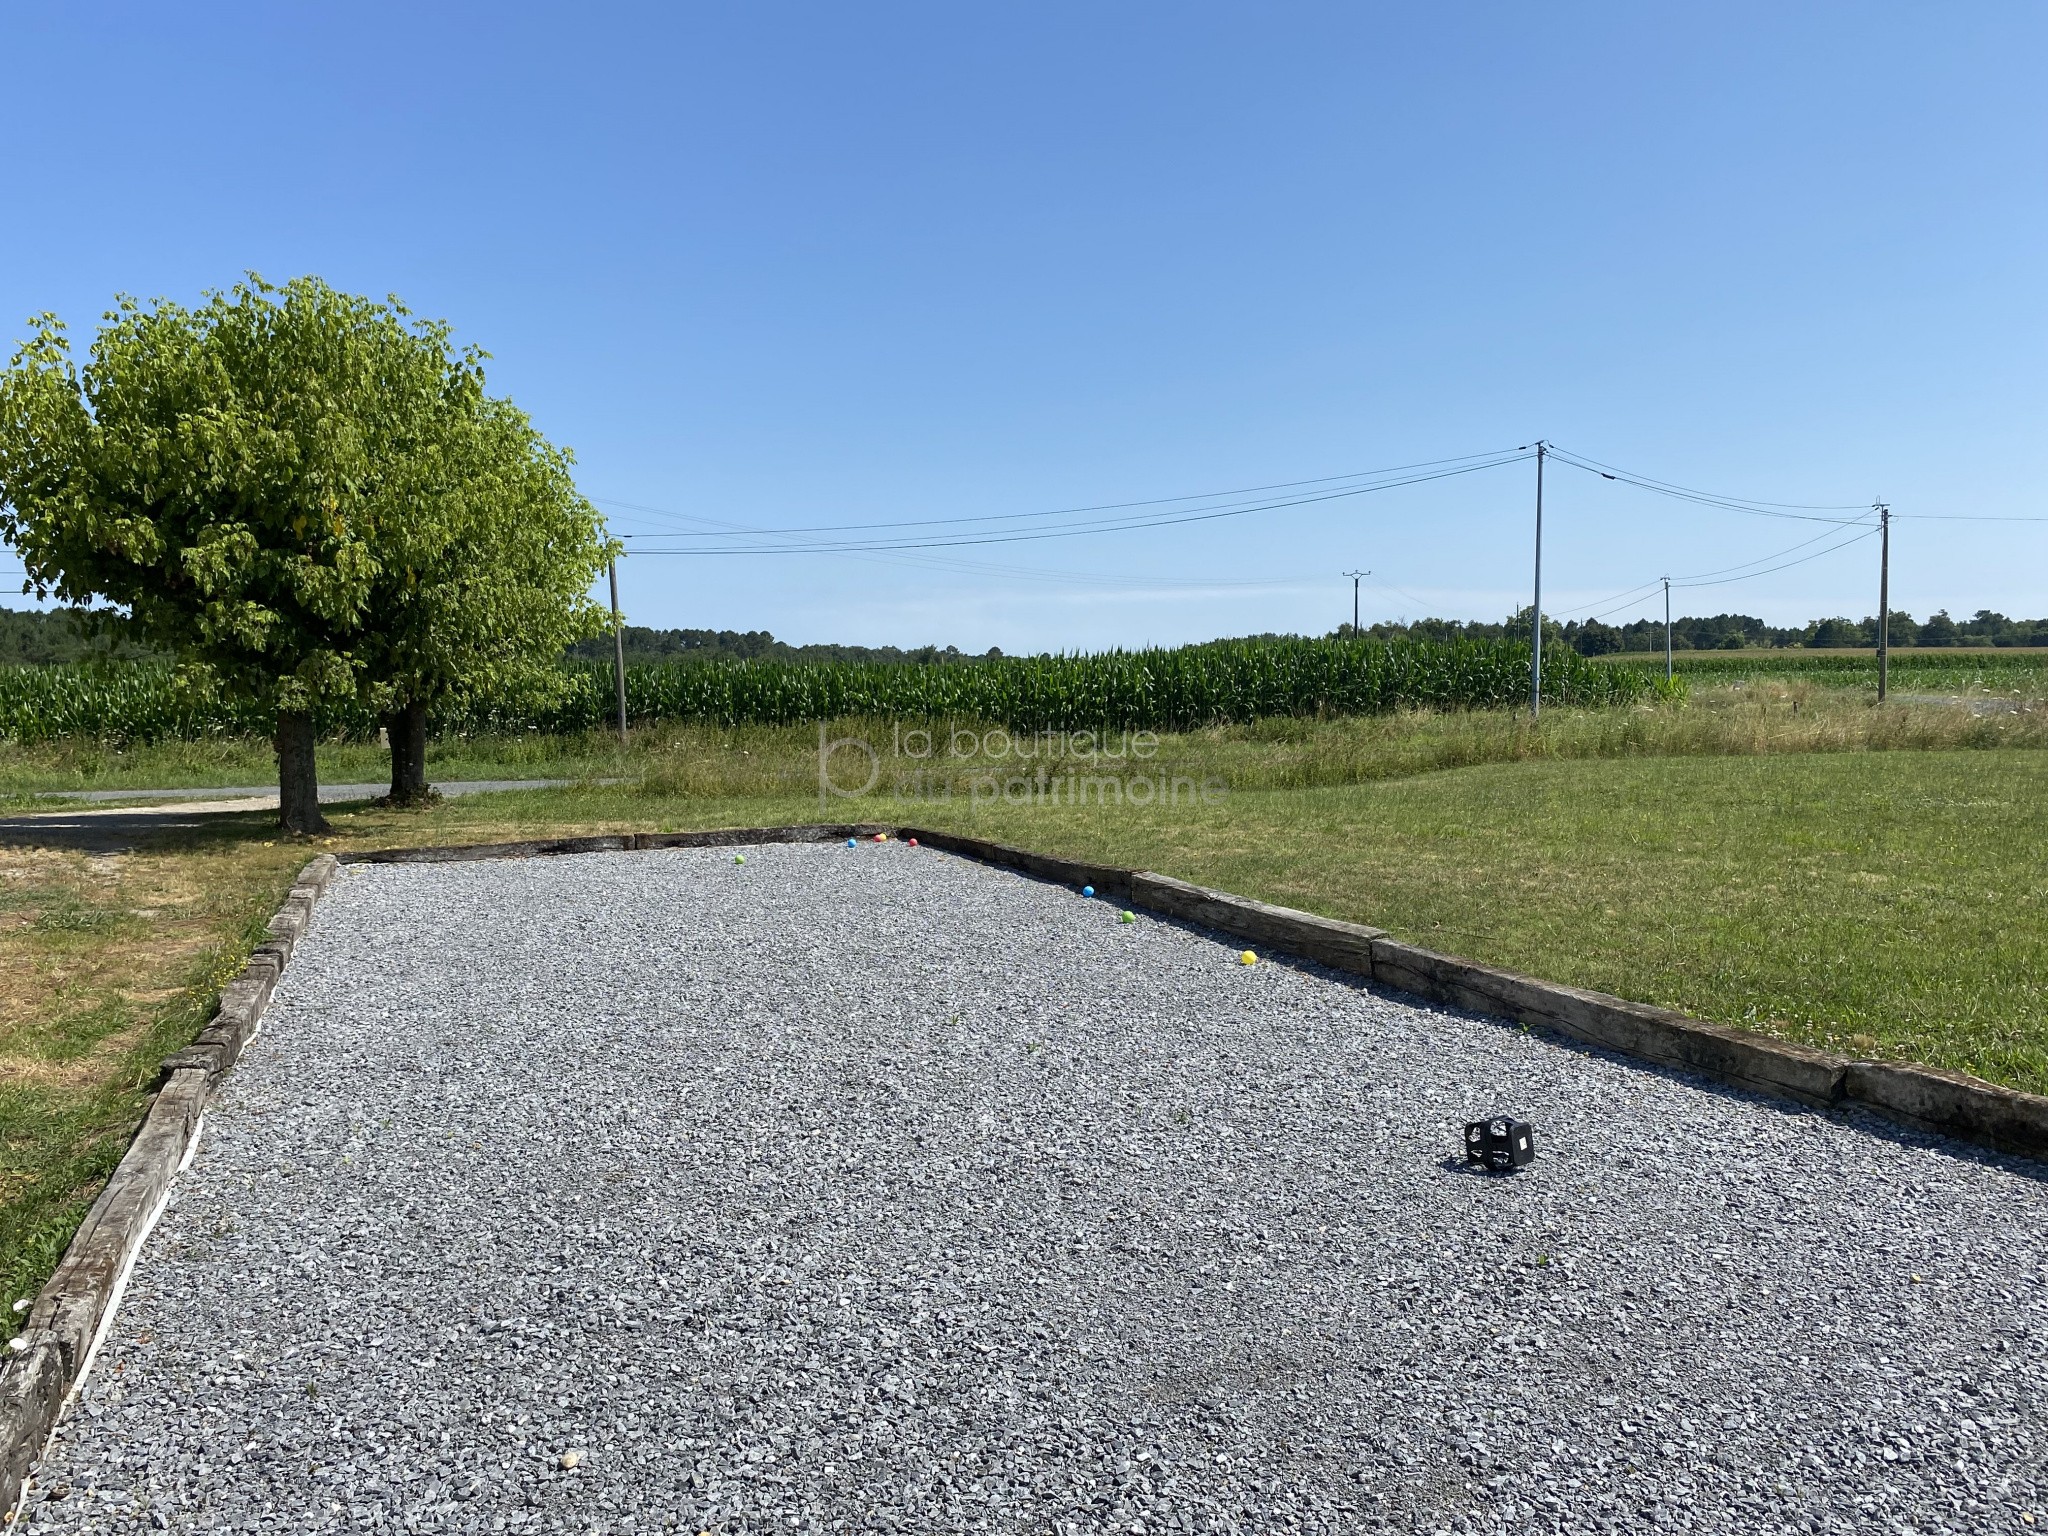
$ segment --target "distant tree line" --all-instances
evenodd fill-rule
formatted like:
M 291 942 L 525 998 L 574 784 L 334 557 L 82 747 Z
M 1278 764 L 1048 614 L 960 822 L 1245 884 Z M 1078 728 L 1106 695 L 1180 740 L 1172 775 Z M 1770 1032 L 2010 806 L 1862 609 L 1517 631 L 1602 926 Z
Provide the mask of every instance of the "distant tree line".
M 964 653 L 956 647 L 923 646 L 909 649 L 821 644 L 794 646 L 779 640 L 765 630 L 746 632 L 700 629 L 658 629 L 627 624 L 622 631 L 628 663 L 758 659 L 828 662 L 939 664 L 1003 656 L 999 647 L 977 654 Z M 610 635 L 579 642 L 568 649 L 571 660 L 610 661 L 614 656 L 614 644 Z
M 90 633 L 80 621 L 82 609 L 19 610 L 0 608 L 0 665 L 43 665 L 70 664 L 100 660 L 133 660 L 154 657 L 159 653 L 114 635 Z
M 1674 650 L 1769 648 L 1875 648 L 1879 623 L 1874 615 L 1855 620 L 1839 616 L 1812 620 L 1798 627 L 1775 627 L 1747 614 L 1721 614 L 1708 617 L 1688 616 L 1672 620 L 1671 643 Z M 1920 623 L 1903 611 L 1889 614 L 1889 643 L 1895 647 L 1983 647 L 2048 646 L 2048 618 L 2016 620 L 1991 610 L 1979 610 L 1971 619 L 1958 621 L 1942 610 Z M 1546 644 L 1563 644 L 1586 656 L 1663 650 L 1666 629 L 1660 619 L 1639 619 L 1618 627 L 1597 620 L 1545 621 Z M 1428 618 L 1410 623 L 1374 623 L 1362 631 L 1367 638 L 1436 640 L 1520 638 L 1529 634 L 1528 609 L 1500 624 Z M 1349 624 L 1338 627 L 1339 636 L 1353 632 Z
M 793 646 L 762 630 L 659 629 L 629 625 L 623 630 L 628 663 L 749 659 L 854 663 L 887 662 L 932 665 L 1002 657 L 999 647 L 972 654 L 953 646 L 873 647 L 824 644 Z M 0 665 L 43 665 L 105 659 L 142 659 L 160 654 L 121 635 L 86 630 L 80 609 L 0 610 Z M 1686 651 L 1769 647 L 1869 648 L 1875 645 L 1876 619 L 1826 618 L 1795 628 L 1777 628 L 1744 614 L 1673 619 L 1673 648 Z M 1922 623 L 1901 612 L 1891 615 L 1891 644 L 1901 647 L 1971 647 L 2048 646 L 2048 619 L 2015 620 L 1989 610 L 1979 610 L 1973 618 L 1958 622 L 1942 611 Z M 1546 643 L 1567 646 L 1586 656 L 1662 650 L 1663 622 L 1640 619 L 1619 627 L 1596 621 L 1546 622 Z M 1527 609 L 1500 624 L 1430 618 L 1404 624 L 1374 623 L 1362 631 L 1367 638 L 1433 640 L 1524 638 L 1529 630 Z M 572 660 L 610 662 L 614 645 L 609 634 L 570 645 L 565 655 Z M 1262 634 L 1241 638 L 1252 641 L 1293 638 Z M 1335 632 L 1340 637 L 1352 634 L 1348 623 Z

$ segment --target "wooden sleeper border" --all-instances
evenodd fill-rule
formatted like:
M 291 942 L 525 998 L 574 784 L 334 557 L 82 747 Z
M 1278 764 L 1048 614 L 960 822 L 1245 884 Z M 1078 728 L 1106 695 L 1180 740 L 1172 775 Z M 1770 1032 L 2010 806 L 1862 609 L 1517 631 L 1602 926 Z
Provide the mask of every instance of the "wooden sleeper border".
M 1439 1004 L 1512 1021 L 1590 1046 L 1751 1092 L 1823 1109 L 1863 1107 L 1908 1127 L 2048 1162 L 2048 1100 L 1961 1074 L 1918 1065 L 1855 1060 L 1587 990 L 1550 983 L 1399 942 L 1376 928 L 1279 907 L 1147 872 L 1056 857 L 960 834 L 879 823 L 849 823 L 580 837 L 491 844 L 391 849 L 317 857 L 303 870 L 241 974 L 224 988 L 216 1015 L 190 1046 L 166 1059 L 161 1087 L 130 1147 L 32 1308 L 0 1374 L 0 1509 L 15 1512 L 32 1465 L 111 1321 L 135 1257 L 162 1209 L 176 1174 L 196 1149 L 203 1105 L 259 1027 L 263 1011 L 322 894 L 341 863 L 441 863 L 585 853 L 823 841 L 886 834 L 1050 881 L 1093 888 L 1105 898 L 1254 943 Z
M 78 1230 L 59 1265 L 30 1308 L 24 1330 L 11 1341 L 0 1377 L 0 1505 L 11 1523 L 28 1475 L 74 1386 L 83 1378 L 113 1316 L 136 1255 L 162 1210 L 175 1177 L 196 1149 L 203 1110 L 212 1088 L 257 1030 L 267 1001 L 339 863 L 332 855 L 322 855 L 305 866 L 269 925 L 270 938 L 257 946 L 240 974 L 223 988 L 215 1015 L 191 1045 L 164 1060 L 161 1083 L 134 1139 Z
M 1381 930 L 1209 890 L 1162 875 L 1052 856 L 960 834 L 891 824 L 859 823 L 559 839 L 554 841 L 385 850 L 343 855 L 343 862 L 429 862 L 621 850 L 831 840 L 884 833 L 1048 880 L 1095 887 L 1103 897 L 1266 946 L 1422 999 L 1542 1029 L 1577 1042 L 1748 1091 L 1825 1109 L 1859 1105 L 1905 1126 L 2048 1162 L 2048 1100 L 1962 1074 L 1920 1065 L 1862 1061 L 1580 988 L 1553 983 L 1399 942 Z

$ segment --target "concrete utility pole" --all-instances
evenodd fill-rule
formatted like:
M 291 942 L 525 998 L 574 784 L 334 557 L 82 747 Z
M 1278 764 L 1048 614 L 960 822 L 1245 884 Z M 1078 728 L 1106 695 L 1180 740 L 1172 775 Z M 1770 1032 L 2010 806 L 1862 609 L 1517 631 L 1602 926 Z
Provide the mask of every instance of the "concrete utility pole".
M 1547 443 L 1539 439 L 1536 444 L 1535 562 L 1532 619 L 1531 719 L 1540 717 L 1542 662 L 1541 583 L 1543 477 L 1544 464 L 1547 453 Z
M 1359 587 L 1360 578 L 1371 575 L 1370 569 L 1365 571 L 1348 571 L 1343 574 L 1352 578 L 1354 583 L 1354 602 L 1353 639 L 1358 638 L 1360 626 Z
M 614 624 L 615 654 L 615 674 L 618 726 L 622 749 L 627 745 L 627 706 L 622 625 L 619 606 L 615 558 L 608 563 L 611 607 Z
M 1877 644 L 1878 670 L 1878 699 L 1881 704 L 1887 698 L 1888 688 L 1889 614 L 1888 601 L 1889 529 L 1889 506 L 1879 501 L 1874 507 L 1880 518 L 1881 550 L 1879 630 Z
M 1670 579 L 1667 575 L 1662 578 L 1664 593 L 1666 644 L 1667 682 L 1671 679 L 1673 674 L 1672 663 L 1672 626 L 1670 604 Z

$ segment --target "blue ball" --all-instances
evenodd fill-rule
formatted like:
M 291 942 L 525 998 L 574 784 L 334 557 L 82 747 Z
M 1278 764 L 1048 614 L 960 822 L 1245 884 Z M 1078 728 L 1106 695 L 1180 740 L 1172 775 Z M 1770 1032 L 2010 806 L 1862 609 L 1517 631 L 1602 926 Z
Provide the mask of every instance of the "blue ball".
M 853 838 L 849 838 L 846 843 L 847 848 L 852 848 L 857 846 L 857 840 Z
M 1095 893 L 1092 885 L 1082 887 L 1081 895 L 1085 898 L 1092 898 Z

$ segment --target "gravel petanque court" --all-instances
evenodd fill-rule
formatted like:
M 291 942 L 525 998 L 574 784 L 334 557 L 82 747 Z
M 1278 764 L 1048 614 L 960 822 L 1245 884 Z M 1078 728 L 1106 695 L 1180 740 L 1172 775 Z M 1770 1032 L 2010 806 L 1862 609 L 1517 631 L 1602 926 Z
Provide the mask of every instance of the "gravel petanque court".
M 1697 1085 L 1283 963 L 1237 964 L 1237 946 L 947 855 L 893 843 L 680 851 L 342 870 L 240 1065 L 224 1084 L 79 1398 L 38 1471 L 22 1520 L 31 1530 L 746 1532 L 1952 1531 L 2048 1531 L 2048 1182 L 2024 1164 Z M 1540 1128 L 1538 1162 L 1508 1179 L 1456 1167 L 1462 1121 L 1506 1107 Z

